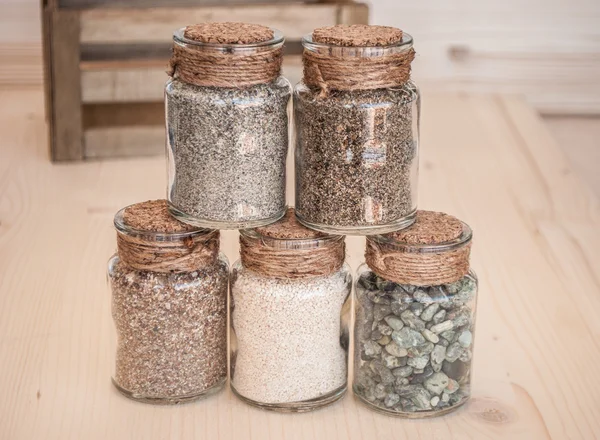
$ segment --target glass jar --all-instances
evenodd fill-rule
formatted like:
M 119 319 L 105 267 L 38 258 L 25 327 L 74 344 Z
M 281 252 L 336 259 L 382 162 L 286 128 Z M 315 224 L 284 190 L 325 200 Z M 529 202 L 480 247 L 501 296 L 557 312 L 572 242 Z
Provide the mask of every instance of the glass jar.
M 468 263 L 468 252 L 471 241 L 471 229 L 463 222 L 461 235 L 444 243 L 427 244 L 380 235 L 367 238 L 367 247 L 374 246 L 387 262 L 379 264 L 362 264 L 356 278 L 354 376 L 353 391 L 360 400 L 376 411 L 411 418 L 421 418 L 445 414 L 464 404 L 470 396 L 477 285 L 475 273 L 463 264 L 459 271 L 447 268 L 455 263 L 454 256 Z M 391 258 L 403 259 L 402 266 L 411 269 L 429 267 L 434 273 L 429 282 L 419 280 L 414 271 L 399 282 L 389 280 L 403 273 L 400 269 L 391 276 L 383 270 L 383 264 L 391 266 Z M 434 282 L 436 268 L 427 264 L 415 266 L 414 262 L 422 255 L 439 263 L 438 274 L 452 275 Z
M 285 227 L 274 234 L 274 230 L 265 228 L 241 231 L 242 259 L 233 265 L 231 283 L 231 338 L 230 381 L 233 392 L 246 403 L 265 409 L 286 412 L 300 412 L 312 410 L 334 402 L 345 394 L 347 386 L 347 358 L 349 339 L 351 276 L 350 268 L 344 261 L 343 245 L 344 237 L 325 235 L 306 230 L 304 234 L 289 234 L 290 228 Z M 304 256 L 312 261 L 307 264 L 303 261 Z M 320 267 L 313 266 L 322 258 Z
M 112 315 L 114 322 L 114 357 L 112 380 L 117 389 L 128 398 L 149 403 L 169 404 L 190 401 L 220 390 L 227 381 L 227 299 L 229 270 L 227 258 L 218 252 L 219 231 L 194 229 L 190 227 L 162 228 L 159 232 L 131 225 L 126 219 L 127 208 L 118 212 L 114 221 L 118 236 L 119 250 L 108 262 L 108 279 L 112 294 Z M 161 210 L 167 215 L 166 201 L 162 201 Z M 161 257 L 155 258 L 143 255 L 144 251 Z M 197 257 L 190 265 L 186 260 Z
M 288 143 L 288 105 L 291 95 L 291 84 L 280 73 L 281 51 L 284 41 L 283 35 L 278 30 L 270 30 L 273 36 L 268 40 L 250 44 L 208 43 L 185 37 L 189 27 L 174 33 L 174 47 L 185 52 L 187 56 L 200 57 L 190 78 L 180 75 L 183 64 L 180 60 L 172 79 L 167 82 L 165 92 L 168 168 L 168 200 L 172 214 L 181 221 L 200 227 L 215 229 L 235 229 L 253 227 L 271 223 L 282 217 L 285 212 L 285 174 Z M 276 63 L 275 67 L 263 64 L 254 65 L 248 61 L 257 57 L 266 57 L 266 63 Z M 217 72 L 205 71 L 206 65 L 218 58 Z M 254 81 L 243 79 L 248 72 L 256 76 L 256 68 L 261 76 Z
M 304 58 L 314 57 L 322 75 L 326 74 L 324 63 L 333 61 L 346 63 L 344 77 L 349 78 L 348 90 L 336 88 L 335 84 L 325 90 L 318 85 L 306 83 L 306 78 L 294 88 L 294 106 L 296 141 L 295 159 L 296 181 L 296 210 L 300 221 L 305 225 L 316 230 L 337 234 L 356 235 L 385 233 L 409 226 L 414 220 L 417 202 L 420 96 L 418 87 L 410 80 L 385 87 L 370 86 L 361 80 L 361 70 L 356 70 L 358 76 L 352 84 L 353 73 L 349 69 L 358 62 L 378 62 L 387 58 L 414 56 L 411 35 L 403 34 L 401 40 L 385 46 L 350 47 L 316 42 L 311 34 L 303 38 Z M 369 29 L 379 26 L 364 26 Z

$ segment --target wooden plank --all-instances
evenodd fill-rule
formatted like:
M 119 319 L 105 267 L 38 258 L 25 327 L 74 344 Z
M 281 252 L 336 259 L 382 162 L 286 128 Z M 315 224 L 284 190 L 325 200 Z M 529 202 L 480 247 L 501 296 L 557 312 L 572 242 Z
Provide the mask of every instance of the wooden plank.
M 77 9 L 90 8 L 146 8 L 166 6 L 170 7 L 193 6 L 212 6 L 225 4 L 235 6 L 243 4 L 256 3 L 264 3 L 265 0 L 223 0 L 219 1 L 215 0 L 57 0 L 58 7 L 63 8 L 73 8 Z M 273 4 L 281 4 L 298 3 L 301 1 L 305 3 L 313 3 L 320 0 L 269 0 Z
M 375 2 L 371 10 L 373 22 L 384 25 L 400 26 L 414 37 L 417 57 L 413 64 L 416 81 L 430 90 L 478 93 L 500 93 L 523 94 L 535 108 L 545 113 L 600 114 L 600 39 L 600 1 L 590 0 L 530 2 L 519 0 L 468 2 L 456 0 L 433 0 L 426 2 L 395 2 L 389 1 Z
M 162 63 L 160 67 L 90 70 L 83 71 L 81 76 L 82 98 L 82 103 L 135 102 L 152 102 L 162 100 L 164 93 L 164 86 L 168 78 L 166 71 L 166 64 Z
M 164 196 L 166 182 L 164 157 L 82 163 L 60 168 L 38 158 L 44 147 L 44 124 L 41 112 L 41 91 L 0 90 L 0 131 L 3 135 L 0 151 L 0 343 L 0 439 L 108 439 L 331 440 L 485 439 L 498 440 L 594 439 L 600 431 L 600 408 L 598 402 L 600 351 L 596 338 L 600 331 L 599 240 L 600 217 L 598 200 L 582 183 L 535 112 L 519 99 L 423 94 L 423 108 L 420 204 L 423 208 L 442 210 L 456 215 L 474 226 L 473 264 L 481 279 L 471 402 L 451 415 L 422 421 L 408 421 L 372 413 L 349 396 L 329 408 L 307 414 L 276 414 L 247 407 L 227 391 L 192 404 L 168 407 L 138 404 L 119 395 L 110 384 L 112 323 L 104 270 L 107 258 L 115 251 L 114 213 L 127 204 Z M 238 259 L 237 231 L 224 231 L 221 247 L 232 262 Z M 364 239 L 348 238 L 349 262 L 355 270 L 364 252 Z M 62 258 L 48 258 L 58 248 Z
M 164 125 L 144 126 L 136 125 L 129 127 L 90 128 L 84 132 L 85 155 L 86 159 L 129 157 L 143 156 L 164 155 L 165 147 L 165 130 Z
M 141 156 L 164 154 L 165 142 L 165 129 L 164 102 L 155 102 L 153 103 L 136 103 L 87 105 L 83 106 L 83 115 L 85 155 L 86 159 L 97 159 L 101 158 Z
M 84 105 L 83 110 L 83 129 L 112 127 L 145 126 L 154 126 L 159 125 L 164 126 L 165 120 L 164 102 L 143 103 L 127 103 L 119 104 L 115 103 L 91 105 Z
M 369 6 L 365 4 L 359 3 L 349 3 L 340 8 L 337 21 L 337 24 L 346 24 L 350 25 L 355 24 L 369 24 Z
M 490 45 L 476 49 L 468 48 L 448 47 L 450 71 L 443 68 L 432 71 L 435 60 L 418 60 L 415 64 L 415 76 L 421 84 L 434 91 L 446 91 L 459 90 L 471 93 L 488 93 L 492 91 L 505 94 L 524 94 L 529 102 L 544 114 L 600 114 L 600 83 L 597 79 L 600 75 L 600 52 L 596 53 L 518 52 L 497 51 Z
M 80 74 L 79 67 L 79 44 L 78 39 L 80 30 L 79 21 L 79 14 L 75 12 L 53 11 L 47 11 L 50 28 L 49 43 L 51 92 L 50 100 L 52 106 L 49 120 L 51 127 L 51 158 L 56 161 L 77 160 L 83 159 Z
M 128 63 L 136 61 L 150 60 L 154 61 L 159 60 L 166 64 L 171 55 L 173 45 L 172 41 L 167 43 L 152 43 L 122 44 L 85 44 L 81 46 L 81 62 L 80 67 L 84 70 L 94 70 L 94 63 L 101 61 L 118 63 L 121 62 Z M 287 40 L 283 49 L 284 57 L 292 55 L 300 55 L 303 51 L 302 43 L 299 41 Z M 115 63 L 115 68 L 119 65 Z
M 169 79 L 166 73 L 167 60 L 133 60 L 129 61 L 102 62 L 88 62 L 82 63 L 81 85 L 82 89 L 82 101 L 86 104 L 92 103 L 129 102 L 155 102 L 163 99 L 165 82 Z M 294 85 L 301 79 L 301 63 L 300 56 L 289 56 L 284 59 L 283 73 Z
M 575 170 L 591 188 L 600 199 L 600 173 L 597 168 L 600 163 L 600 116 L 588 116 L 590 117 L 557 115 L 544 117 L 544 121 L 560 146 L 565 155 L 569 158 L 570 162 Z
M 171 41 L 173 31 L 187 24 L 209 21 L 240 21 L 264 24 L 281 30 L 289 40 L 297 40 L 317 27 L 331 25 L 338 22 L 348 4 L 290 4 L 288 5 L 251 5 L 234 7 L 170 8 L 130 9 L 91 9 L 81 11 L 81 44 L 96 43 L 166 43 Z
M 53 82 L 52 75 L 52 61 L 51 38 L 52 33 L 51 12 L 45 8 L 45 0 L 40 0 L 41 17 L 42 39 L 43 70 L 44 102 L 44 114 L 47 127 L 47 136 L 48 148 L 52 156 L 54 134 L 52 92 L 52 86 Z

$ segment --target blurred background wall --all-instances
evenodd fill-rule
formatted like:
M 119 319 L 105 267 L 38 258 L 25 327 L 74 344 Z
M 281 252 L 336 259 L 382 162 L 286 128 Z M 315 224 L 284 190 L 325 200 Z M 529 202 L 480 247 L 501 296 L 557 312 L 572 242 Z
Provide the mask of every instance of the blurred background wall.
M 525 94 L 530 102 L 544 114 L 600 114 L 600 0 L 439 0 L 417 1 L 387 0 L 371 0 L 370 5 L 370 23 L 398 26 L 413 34 L 419 56 L 415 65 L 415 76 L 422 85 L 448 90 L 458 90 Z M 33 61 L 41 39 L 39 13 L 39 0 L 0 0 L 0 49 L 5 53 L 17 49 L 8 46 L 21 42 L 21 63 Z M 24 70 L 22 81 L 37 79 L 39 72 Z M 0 81 L 8 79 L 7 66 L 2 66 Z
M 506 93 L 523 95 L 543 116 L 573 162 L 596 188 L 600 188 L 600 173 L 595 172 L 600 160 L 600 79 L 600 0 L 430 0 L 426 1 L 372 0 L 370 4 L 370 23 L 398 26 L 413 34 L 418 57 L 414 64 L 414 76 L 425 92 L 438 91 L 463 91 L 481 93 Z M 0 0 L 0 84 L 38 84 L 42 83 L 41 36 L 38 0 Z

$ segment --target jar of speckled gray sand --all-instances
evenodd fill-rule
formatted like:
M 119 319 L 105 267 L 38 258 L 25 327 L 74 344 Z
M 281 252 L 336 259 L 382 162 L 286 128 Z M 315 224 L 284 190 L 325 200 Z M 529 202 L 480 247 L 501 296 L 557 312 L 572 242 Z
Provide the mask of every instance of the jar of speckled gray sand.
M 233 265 L 231 284 L 231 338 L 230 382 L 233 392 L 245 402 L 263 409 L 285 412 L 300 412 L 312 410 L 335 402 L 345 394 L 347 386 L 347 357 L 349 334 L 351 275 L 349 266 L 345 264 L 344 237 L 329 235 L 310 230 L 298 224 L 291 208 L 282 220 L 266 227 L 240 231 L 241 259 Z
M 294 101 L 296 144 L 295 156 L 296 182 L 296 210 L 300 222 L 311 228 L 328 233 L 352 235 L 378 234 L 398 230 L 408 226 L 413 222 L 417 204 L 417 189 L 420 101 L 418 88 L 410 79 L 411 62 L 415 55 L 412 37 L 396 28 L 361 25 L 338 25 L 318 29 L 303 38 L 304 77 L 294 90 Z
M 288 103 L 291 96 L 291 85 L 281 74 L 283 35 L 278 31 L 264 26 L 240 23 L 208 23 L 186 27 L 175 32 L 170 74 L 172 78 L 167 82 L 165 91 L 168 165 L 168 200 L 171 213 L 180 221 L 203 228 L 224 229 L 250 228 L 273 223 L 285 214 L 285 174 L 288 143 Z
M 472 233 L 468 225 L 447 214 L 418 210 L 414 225 L 400 232 L 367 237 L 366 263 L 359 268 L 356 282 L 354 376 L 353 390 L 358 399 L 374 410 L 388 414 L 412 418 L 421 418 L 445 414 L 463 405 L 470 397 L 477 286 L 477 279 L 469 264 Z
M 117 232 L 118 251 L 110 260 L 108 266 L 108 279 L 112 294 L 112 315 L 114 322 L 114 356 L 112 380 L 117 389 L 128 398 L 148 403 L 171 404 L 189 401 L 214 393 L 224 386 L 227 376 L 227 297 L 229 272 L 227 258 L 219 252 L 219 231 L 199 229 L 177 221 L 170 216 L 165 199 L 132 205 L 118 212 L 114 221 Z

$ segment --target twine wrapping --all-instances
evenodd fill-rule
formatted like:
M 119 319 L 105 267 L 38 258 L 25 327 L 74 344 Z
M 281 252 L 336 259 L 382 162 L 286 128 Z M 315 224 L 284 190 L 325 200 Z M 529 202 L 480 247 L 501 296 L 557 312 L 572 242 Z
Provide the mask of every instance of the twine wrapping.
M 419 286 L 426 286 L 446 284 L 460 280 L 468 273 L 471 242 L 455 250 L 436 253 L 419 253 L 403 252 L 386 245 L 367 238 L 367 243 L 365 256 L 367 265 L 378 275 L 388 280 L 398 283 Z
M 367 237 L 366 250 L 365 256 L 367 265 L 378 275 L 388 280 L 398 283 L 419 286 L 426 286 L 446 284 L 458 281 L 469 272 L 472 230 L 458 219 L 445 213 L 419 210 L 416 214 L 416 219 L 414 224 L 408 228 L 381 236 Z
M 294 279 L 323 276 L 329 275 L 338 271 L 344 263 L 345 255 L 345 238 L 341 236 L 333 236 L 308 229 L 297 221 L 294 208 L 288 208 L 284 216 L 276 222 L 267 226 L 257 228 L 249 232 L 241 231 L 240 236 L 240 250 L 242 265 L 248 269 L 268 277 L 283 279 Z
M 292 247 L 285 249 L 270 246 L 257 238 L 253 238 L 240 234 L 240 248 L 241 260 L 244 267 L 265 276 L 280 279 L 296 279 L 313 277 L 326 276 L 339 271 L 344 262 L 345 254 L 345 243 L 343 237 L 337 237 L 323 246 L 307 249 L 296 249 Z M 294 241 L 290 241 L 291 246 Z
M 214 264 L 217 260 L 219 249 L 219 232 L 203 233 L 197 235 L 191 234 L 184 238 L 167 241 L 159 241 L 150 236 L 130 235 L 117 231 L 117 245 L 119 258 L 128 266 L 138 270 L 167 273 L 180 272 L 190 272 Z
M 211 42 L 218 41 L 227 44 L 227 50 L 219 50 L 209 46 L 175 43 L 169 65 L 168 75 L 172 77 L 178 78 L 187 83 L 199 86 L 205 86 L 235 88 L 241 88 L 270 82 L 274 80 L 280 75 L 282 60 L 282 51 L 281 44 L 265 45 L 255 49 L 246 47 L 236 51 L 235 44 L 260 42 L 252 38 L 265 29 L 269 31 L 272 39 L 272 30 L 261 26 L 238 23 L 208 23 L 203 25 L 187 26 L 185 33 L 186 38 L 192 38 L 200 42 Z M 218 38 L 220 32 L 226 39 Z
M 321 54 L 305 49 L 303 53 L 304 81 L 308 86 L 315 86 L 321 89 L 321 94 L 325 95 L 331 90 L 367 90 L 402 86 L 410 79 L 411 69 L 411 64 L 415 57 L 415 52 L 412 48 L 404 52 L 374 57 L 343 56 L 344 49 L 340 48 L 339 53 L 343 55 Z

